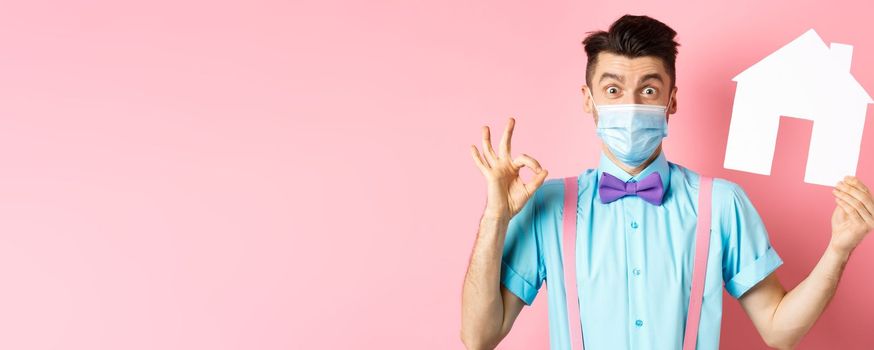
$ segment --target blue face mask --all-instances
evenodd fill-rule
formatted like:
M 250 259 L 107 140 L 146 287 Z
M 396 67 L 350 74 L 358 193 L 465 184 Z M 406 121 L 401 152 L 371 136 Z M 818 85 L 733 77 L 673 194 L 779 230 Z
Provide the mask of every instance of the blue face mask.
M 640 165 L 651 156 L 660 143 L 662 138 L 667 136 L 667 106 L 663 106 L 643 104 L 611 104 L 599 106 L 595 104 L 598 115 L 597 133 L 617 159 L 632 167 Z M 670 106 L 671 96 L 668 103 Z

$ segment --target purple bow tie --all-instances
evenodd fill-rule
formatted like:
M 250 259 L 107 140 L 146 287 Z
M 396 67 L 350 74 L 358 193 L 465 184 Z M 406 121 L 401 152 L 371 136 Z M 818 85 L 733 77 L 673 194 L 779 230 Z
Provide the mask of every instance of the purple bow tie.
M 602 176 L 599 185 L 599 193 L 602 203 L 609 203 L 627 195 L 636 195 L 646 201 L 654 205 L 660 205 L 663 198 L 663 185 L 659 172 L 654 172 L 638 182 L 624 182 L 618 178 L 606 172 L 602 172 Z

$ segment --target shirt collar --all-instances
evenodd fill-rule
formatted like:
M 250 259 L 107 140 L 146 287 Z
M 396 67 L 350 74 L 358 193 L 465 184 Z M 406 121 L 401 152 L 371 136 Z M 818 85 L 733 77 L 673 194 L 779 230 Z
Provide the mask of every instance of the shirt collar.
M 635 176 L 633 176 L 625 171 L 608 158 L 604 150 L 601 148 L 597 177 L 600 181 L 603 172 L 607 172 L 625 182 L 633 179 L 637 182 L 654 172 L 659 172 L 663 187 L 664 193 L 667 193 L 670 180 L 670 167 L 662 148 L 659 154 L 648 166 Z

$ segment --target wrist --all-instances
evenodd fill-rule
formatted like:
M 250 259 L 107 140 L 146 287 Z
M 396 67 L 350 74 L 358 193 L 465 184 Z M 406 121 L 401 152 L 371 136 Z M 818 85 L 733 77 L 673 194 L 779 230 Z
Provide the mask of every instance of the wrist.
M 831 240 L 826 250 L 826 253 L 838 258 L 843 261 L 847 261 L 852 252 L 853 249 L 844 247 L 836 244 L 833 242 Z
M 508 219 L 512 216 L 510 211 L 510 207 L 505 203 L 499 200 L 495 200 L 492 198 L 488 198 L 485 206 L 483 214 L 483 218 L 496 219 L 500 219 L 504 218 Z
M 502 222 L 508 222 L 511 217 L 508 210 L 494 209 L 486 209 L 483 213 L 482 218 L 481 216 L 481 221 Z

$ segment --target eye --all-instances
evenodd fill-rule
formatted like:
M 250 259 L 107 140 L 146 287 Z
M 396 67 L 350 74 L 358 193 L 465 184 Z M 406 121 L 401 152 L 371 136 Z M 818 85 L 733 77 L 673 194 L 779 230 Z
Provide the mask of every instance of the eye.
M 608 87 L 607 89 L 607 93 L 610 94 L 618 93 L 618 88 L 616 87 Z
M 650 87 L 644 89 L 644 93 L 647 94 L 651 95 L 656 93 L 656 90 L 654 88 Z

